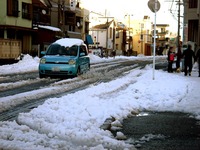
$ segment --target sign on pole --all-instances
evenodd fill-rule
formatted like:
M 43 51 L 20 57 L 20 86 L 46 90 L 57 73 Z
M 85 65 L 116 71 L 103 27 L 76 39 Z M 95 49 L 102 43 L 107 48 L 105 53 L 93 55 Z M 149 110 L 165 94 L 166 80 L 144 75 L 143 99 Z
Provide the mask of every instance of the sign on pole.
M 155 13 L 154 29 L 154 44 L 153 59 L 153 81 L 155 78 L 155 58 L 156 44 L 156 13 L 160 8 L 160 2 L 157 0 L 149 0 L 148 2 L 148 6 L 150 10 L 154 13 Z
M 157 0 L 149 0 L 148 2 L 148 6 L 150 10 L 154 13 L 157 13 L 155 12 L 159 11 L 160 7 L 160 2 Z

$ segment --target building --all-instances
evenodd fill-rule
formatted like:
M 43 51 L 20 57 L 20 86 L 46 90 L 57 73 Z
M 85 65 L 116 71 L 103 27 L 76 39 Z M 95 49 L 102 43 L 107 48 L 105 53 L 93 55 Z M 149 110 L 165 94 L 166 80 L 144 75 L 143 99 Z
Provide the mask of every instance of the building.
M 50 16 L 50 24 L 49 22 L 50 27 L 45 22 L 45 27 L 40 25 L 39 28 L 40 28 L 41 38 L 43 34 L 43 36 L 47 37 L 46 41 L 41 41 L 44 43 L 40 43 L 40 51 L 46 49 L 46 48 L 49 44 L 57 39 L 65 37 L 72 38 L 78 38 L 87 41 L 87 36 L 89 33 L 89 21 L 87 18 L 88 14 L 89 16 L 89 11 L 85 9 L 80 7 L 80 0 L 44 0 L 45 4 L 45 6 L 49 9 L 48 13 Z M 45 31 L 44 35 L 41 31 L 41 27 L 44 33 Z
M 33 17 L 32 20 L 32 28 L 33 28 L 35 32 L 32 33 L 32 49 L 30 54 L 33 56 L 37 56 L 36 55 L 40 56 L 40 52 L 43 51 L 45 51 L 49 45 L 49 44 L 62 37 L 64 37 L 63 36 L 60 29 L 56 27 L 51 26 L 51 19 L 52 21 L 51 14 L 51 10 L 52 6 L 50 1 L 48 0 L 44 1 L 36 0 L 32 0 Z
M 116 55 L 126 55 L 126 48 L 128 43 L 127 42 L 127 32 L 128 28 L 121 22 L 118 22 L 116 28 L 115 41 L 115 45 Z
M 169 44 L 169 42 L 170 42 L 170 46 L 176 46 L 175 40 L 174 43 L 171 43 L 170 41 L 169 27 L 169 24 L 156 24 L 156 55 L 160 55 L 167 54 L 166 51 L 167 49 L 165 48 L 168 48 Z M 153 29 L 152 33 L 153 36 L 154 31 Z M 154 27 L 154 23 L 152 27 L 152 28 Z
M 149 16 L 144 16 L 142 20 L 132 20 L 131 23 L 132 32 L 133 46 L 133 53 L 136 53 L 136 55 L 140 54 L 148 56 L 152 55 L 152 47 L 151 49 L 152 43 L 152 24 Z
M 87 41 L 87 39 L 89 32 L 89 21 L 87 18 L 90 12 L 79 7 L 80 0 L 21 0 L 1 0 L 0 3 L 1 8 L 0 11 L 0 42 L 3 48 L 1 46 L 0 58 L 5 57 L 10 58 L 11 55 L 13 59 L 14 58 L 18 57 L 19 53 L 26 54 L 36 55 L 40 55 L 40 51 L 45 50 L 49 44 L 62 37 L 79 38 Z M 8 45 L 15 45 L 17 46 L 11 49 Z M 15 53 L 7 53 L 13 50 L 15 48 Z
M 191 41 L 195 43 L 196 43 L 197 46 L 200 47 L 200 0 L 183 0 L 184 4 L 184 29 L 183 43 L 188 43 L 186 42 Z M 196 46 L 195 50 L 197 48 Z
M 79 38 L 84 40 L 85 38 L 82 33 L 89 34 L 89 21 L 87 18 L 87 16 L 89 12 L 85 11 L 85 9 L 80 7 L 80 1 L 78 0 L 51 0 L 52 7 L 51 10 L 51 25 L 60 28 L 62 31 L 64 36 L 66 37 L 75 38 Z
M 19 42 L 21 49 L 21 53 L 28 53 L 31 51 L 32 39 L 32 33 L 35 32 L 32 28 L 32 13 L 33 15 L 32 6 L 32 0 L 1 0 L 0 3 L 1 8 L 0 11 L 0 39 L 6 41 L 10 41 L 10 45 L 11 45 L 15 44 L 11 42 L 17 41 Z M 3 44 L 6 44 L 8 42 L 3 42 Z M 11 55 L 13 54 L 9 54 L 7 55 Z
M 94 26 L 90 29 L 90 33 L 93 38 L 95 42 L 94 44 L 98 44 L 98 47 L 102 47 L 105 50 L 106 56 L 110 55 L 113 49 L 114 51 L 115 47 L 115 31 L 116 25 L 114 20 L 110 20 L 112 21 L 107 21 L 103 24 L 101 24 Z

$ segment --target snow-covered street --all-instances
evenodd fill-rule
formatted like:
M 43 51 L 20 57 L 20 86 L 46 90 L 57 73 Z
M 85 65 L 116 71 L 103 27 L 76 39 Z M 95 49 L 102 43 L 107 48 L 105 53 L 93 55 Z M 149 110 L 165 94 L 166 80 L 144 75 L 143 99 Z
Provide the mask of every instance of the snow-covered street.
M 143 69 L 134 69 L 120 78 L 105 83 L 101 83 L 80 91 L 57 98 L 51 98 L 45 101 L 45 103 L 27 113 L 21 113 L 16 121 L 8 121 L 0 122 L 0 149 L 29 149 L 33 150 L 38 149 L 53 149 L 86 150 L 120 149 L 135 150 L 134 146 L 124 141 L 120 141 L 115 138 L 110 131 L 101 129 L 100 127 L 107 118 L 114 117 L 116 121 L 122 122 L 124 118 L 126 118 L 133 112 L 139 112 L 144 110 L 153 111 L 170 111 L 191 113 L 191 117 L 193 117 L 200 120 L 200 95 L 199 91 L 200 87 L 200 79 L 198 76 L 197 68 L 193 68 L 192 77 L 185 77 L 183 73 L 171 73 L 161 70 L 155 70 L 155 80 L 152 79 L 152 65 L 148 65 Z M 0 66 L 0 79 L 2 79 L 1 75 L 3 75 L 25 71 L 28 72 L 37 70 L 39 59 L 28 56 L 25 56 L 24 59 L 16 64 Z M 149 59 L 149 57 L 120 57 L 104 59 L 91 55 L 91 63 L 110 61 L 118 59 L 135 59 L 142 60 Z M 4 99 L 4 101 L 0 101 L 0 109 L 14 105 L 15 101 L 9 102 L 11 99 Z M 4 87 L 0 83 L 0 87 Z

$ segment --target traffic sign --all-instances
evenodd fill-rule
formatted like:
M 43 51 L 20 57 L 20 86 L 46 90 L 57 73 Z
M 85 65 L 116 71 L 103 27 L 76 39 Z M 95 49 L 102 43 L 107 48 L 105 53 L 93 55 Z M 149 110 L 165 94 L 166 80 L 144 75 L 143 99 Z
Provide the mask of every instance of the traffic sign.
M 160 7 L 160 2 L 157 0 L 149 0 L 148 2 L 148 6 L 150 10 L 154 13 L 158 11 L 159 11 Z

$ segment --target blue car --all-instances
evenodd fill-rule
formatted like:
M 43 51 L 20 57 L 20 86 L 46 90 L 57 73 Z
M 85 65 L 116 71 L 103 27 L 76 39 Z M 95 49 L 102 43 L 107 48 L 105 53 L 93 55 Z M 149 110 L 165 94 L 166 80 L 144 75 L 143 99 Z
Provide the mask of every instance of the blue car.
M 61 76 L 65 77 L 72 76 L 76 76 L 85 72 L 89 70 L 90 68 L 90 59 L 88 55 L 88 51 L 87 47 L 81 39 L 69 38 L 64 38 L 58 40 L 50 45 L 45 52 L 41 52 L 44 56 L 40 59 L 39 68 L 39 77 L 42 78 L 56 76 Z

